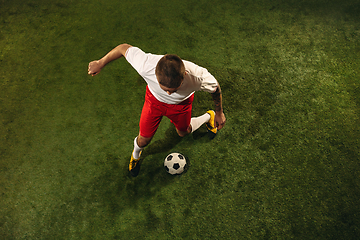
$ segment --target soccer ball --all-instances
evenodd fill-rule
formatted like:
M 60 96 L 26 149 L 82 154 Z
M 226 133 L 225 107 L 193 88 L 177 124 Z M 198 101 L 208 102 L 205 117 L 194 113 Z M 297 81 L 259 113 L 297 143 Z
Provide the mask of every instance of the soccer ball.
M 165 168 L 168 173 L 173 175 L 177 175 L 182 174 L 186 166 L 186 160 L 184 156 L 182 154 L 178 153 L 171 153 L 165 158 L 164 165 Z

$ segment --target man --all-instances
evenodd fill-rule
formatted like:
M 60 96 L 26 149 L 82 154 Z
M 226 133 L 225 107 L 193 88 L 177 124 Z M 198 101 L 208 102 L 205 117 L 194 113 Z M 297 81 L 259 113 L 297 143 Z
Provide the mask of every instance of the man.
M 178 134 L 182 137 L 198 129 L 202 124 L 206 123 L 208 130 L 214 138 L 218 130 L 223 127 L 226 121 L 222 106 L 222 96 L 220 86 L 217 81 L 206 69 L 188 61 L 182 60 L 177 55 L 155 55 L 144 52 L 140 49 L 127 44 L 121 44 L 112 50 L 99 60 L 90 62 L 88 68 L 88 74 L 94 76 L 98 74 L 105 65 L 114 60 L 124 57 L 143 78 L 147 83 L 145 101 L 142 111 L 139 125 L 140 129 L 139 134 L 134 141 L 134 149 L 132 153 L 129 166 L 129 170 L 132 176 L 136 177 L 140 169 L 140 156 L 143 149 L 149 144 L 155 133 L 163 116 L 168 117 L 175 126 Z M 207 111 L 204 115 L 196 118 L 191 118 L 192 103 L 194 96 L 194 92 L 202 90 L 211 93 L 213 99 L 215 104 L 215 111 L 211 110 Z

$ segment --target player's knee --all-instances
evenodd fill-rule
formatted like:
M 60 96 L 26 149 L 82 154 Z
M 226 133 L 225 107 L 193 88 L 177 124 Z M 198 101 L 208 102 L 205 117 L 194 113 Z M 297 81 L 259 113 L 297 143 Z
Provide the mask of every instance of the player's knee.
M 152 140 L 152 136 L 151 138 L 147 138 L 140 136 L 138 139 L 138 146 L 142 148 L 146 147 L 151 141 Z
M 184 132 L 177 129 L 176 129 L 178 134 L 180 137 L 184 137 L 190 133 L 191 133 L 191 126 L 187 129 L 188 130 Z
M 180 137 L 184 137 L 189 133 L 185 132 L 178 132 L 178 134 Z

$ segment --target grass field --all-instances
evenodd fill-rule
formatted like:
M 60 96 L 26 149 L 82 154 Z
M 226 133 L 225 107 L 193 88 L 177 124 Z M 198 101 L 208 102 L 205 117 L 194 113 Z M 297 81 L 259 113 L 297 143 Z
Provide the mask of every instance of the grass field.
M 360 82 L 360 2 L 355 0 L 196 0 L 171 1 L 127 0 L 120 1 L 88 0 L 1 0 L 0 8 L 0 239 L 337 239 L 360 239 Z M 180 138 L 168 119 L 163 120 L 152 142 L 143 153 L 144 162 L 138 178 L 129 178 L 127 168 L 143 103 L 146 84 L 123 58 L 110 64 L 96 77 L 87 76 L 87 63 L 100 58 L 117 45 L 125 42 L 155 54 L 172 53 L 206 68 L 219 80 L 223 93 L 223 102 L 227 123 L 214 140 L 208 140 L 205 125 L 192 135 Z M 169 152 L 181 152 L 189 158 L 190 168 L 185 174 L 173 178 L 163 170 L 163 160 Z M 197 92 L 193 106 L 193 115 L 198 116 L 214 106 L 209 93 Z

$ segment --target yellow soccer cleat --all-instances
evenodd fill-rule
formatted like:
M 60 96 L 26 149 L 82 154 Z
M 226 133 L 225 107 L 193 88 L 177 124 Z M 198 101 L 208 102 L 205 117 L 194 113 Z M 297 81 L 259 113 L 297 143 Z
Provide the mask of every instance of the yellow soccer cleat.
M 208 131 L 210 135 L 211 140 L 212 139 L 216 136 L 217 132 L 217 127 L 215 125 L 215 112 L 212 110 L 207 111 L 208 114 L 210 114 L 210 119 L 206 124 Z
M 131 175 L 131 176 L 135 177 L 139 174 L 140 168 L 140 164 L 141 164 L 140 160 L 140 156 L 138 159 L 135 159 L 133 156 L 133 152 L 131 155 L 131 159 L 129 165 L 129 171 Z M 140 154 L 141 156 L 141 151 Z

